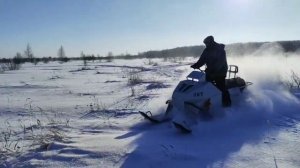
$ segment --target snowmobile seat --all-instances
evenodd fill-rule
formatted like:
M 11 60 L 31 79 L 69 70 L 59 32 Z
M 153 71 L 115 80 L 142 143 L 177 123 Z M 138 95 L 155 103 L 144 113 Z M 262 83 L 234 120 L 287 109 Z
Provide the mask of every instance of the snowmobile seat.
M 226 79 L 225 82 L 226 88 L 229 89 L 234 88 L 238 87 L 236 88 L 241 88 L 246 87 L 246 83 L 245 80 L 239 77 L 235 77 L 235 78 Z

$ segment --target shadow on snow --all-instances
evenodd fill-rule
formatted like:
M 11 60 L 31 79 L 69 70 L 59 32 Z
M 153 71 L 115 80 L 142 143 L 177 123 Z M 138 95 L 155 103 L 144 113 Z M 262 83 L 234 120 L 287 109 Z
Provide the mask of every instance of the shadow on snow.
M 300 115 L 295 113 L 300 109 L 299 103 L 291 103 L 283 102 L 277 98 L 271 98 L 274 107 L 272 112 L 266 112 L 267 107 L 259 106 L 259 102 L 253 103 L 250 94 L 250 99 L 242 100 L 235 106 L 228 109 L 220 109 L 225 115 L 220 118 L 216 118 L 212 121 L 200 122 L 196 125 L 192 127 L 193 131 L 191 134 L 182 134 L 178 132 L 170 122 L 155 125 L 147 122 L 140 123 L 132 127 L 130 132 L 115 138 L 117 139 L 124 139 L 133 136 L 140 135 L 133 144 L 135 148 L 132 152 L 128 154 L 123 163 L 122 168 L 137 167 L 200 167 L 224 167 L 228 159 L 235 153 L 240 151 L 245 144 L 254 144 L 263 143 L 267 144 L 270 137 L 276 137 L 279 131 L 284 128 L 293 127 L 300 119 Z M 292 117 L 292 121 L 286 119 Z

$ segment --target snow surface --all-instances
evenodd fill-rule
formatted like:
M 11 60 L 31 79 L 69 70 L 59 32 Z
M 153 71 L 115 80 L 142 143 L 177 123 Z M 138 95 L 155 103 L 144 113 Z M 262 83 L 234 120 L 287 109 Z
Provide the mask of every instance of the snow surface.
M 188 67 L 198 58 L 190 58 L 177 62 L 167 62 L 160 59 L 153 59 L 154 65 L 148 65 L 149 60 L 145 59 L 127 60 L 115 60 L 111 62 L 89 62 L 85 69 L 81 61 L 77 61 L 60 64 L 56 62 L 35 65 L 29 64 L 23 65 L 21 70 L 15 71 L 10 71 L 0 74 L 0 128 L 1 134 L 0 141 L 0 167 L 122 167 L 126 168 L 137 167 L 228 167 L 232 168 L 249 167 L 263 168 L 270 167 L 300 167 L 300 110 L 299 91 L 289 92 L 280 81 L 288 79 L 291 70 L 300 73 L 299 56 L 268 56 L 260 57 L 246 56 L 241 58 L 233 57 L 228 58 L 228 63 L 238 65 L 240 69 L 239 75 L 245 79 L 254 83 L 240 96 L 232 96 L 233 106 L 229 108 L 215 108 L 222 114 L 209 121 L 199 121 L 197 125 L 193 126 L 193 133 L 187 135 L 178 133 L 170 122 L 154 125 L 145 120 L 137 112 L 150 110 L 155 116 L 164 113 L 166 108 L 165 101 L 170 99 L 173 90 L 179 81 L 183 79 L 192 70 Z M 130 74 L 135 74 L 138 79 L 134 86 L 128 86 Z

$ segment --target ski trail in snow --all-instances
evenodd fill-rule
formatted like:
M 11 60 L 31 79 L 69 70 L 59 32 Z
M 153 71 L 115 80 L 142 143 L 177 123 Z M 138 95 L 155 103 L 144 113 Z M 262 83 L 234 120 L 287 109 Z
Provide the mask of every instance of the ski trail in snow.
M 294 137 L 298 137 L 300 122 L 300 100 L 290 93 L 279 83 L 274 83 L 274 79 L 270 80 L 270 76 L 275 74 L 261 74 L 262 70 L 250 68 L 244 71 L 248 72 L 249 77 L 247 78 L 247 73 L 242 73 L 246 74 L 245 80 L 253 81 L 254 85 L 249 87 L 243 96 L 235 100 L 233 107 L 226 109 L 219 108 L 220 113 L 224 113 L 220 117 L 208 122 L 199 122 L 193 129 L 193 133 L 188 136 L 177 135 L 172 126 L 167 124 L 159 127 L 151 127 L 136 140 L 135 139 L 136 148 L 125 160 L 122 167 L 126 168 L 135 165 L 135 167 L 141 167 L 145 165 L 152 167 L 158 166 L 163 167 L 275 167 L 298 167 L 299 162 L 295 161 L 299 153 L 299 146 L 294 149 L 289 147 L 293 144 L 300 144 L 300 140 Z M 167 155 L 165 146 L 172 146 L 172 150 Z M 294 141 L 289 146 L 290 138 Z M 157 142 L 154 137 L 160 137 Z M 252 74 L 258 74 L 253 78 Z M 247 161 L 250 158 L 251 162 Z M 286 134 L 289 136 L 282 136 Z

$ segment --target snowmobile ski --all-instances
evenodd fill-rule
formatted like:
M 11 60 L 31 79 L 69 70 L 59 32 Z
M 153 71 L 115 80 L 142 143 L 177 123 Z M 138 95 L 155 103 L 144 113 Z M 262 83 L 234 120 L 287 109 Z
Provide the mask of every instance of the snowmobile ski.
M 188 128 L 185 126 L 174 121 L 173 122 L 173 123 L 176 129 L 178 129 L 180 132 L 185 133 L 190 133 L 193 131 L 189 128 Z
M 163 122 L 152 117 L 152 113 L 149 111 L 145 112 L 139 111 L 140 114 L 146 119 L 153 123 L 157 123 L 155 124 L 159 123 Z M 149 114 L 151 115 L 148 115 Z

